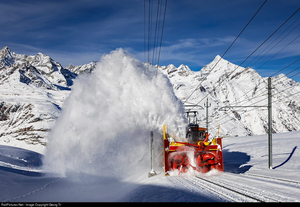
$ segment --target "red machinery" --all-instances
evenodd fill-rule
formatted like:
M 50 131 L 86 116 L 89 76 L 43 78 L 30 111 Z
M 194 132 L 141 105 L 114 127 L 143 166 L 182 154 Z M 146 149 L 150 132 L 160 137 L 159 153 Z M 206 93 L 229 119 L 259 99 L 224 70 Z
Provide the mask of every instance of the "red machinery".
M 213 169 L 220 171 L 224 171 L 223 163 L 222 144 L 222 138 L 213 138 L 213 141 L 208 142 L 208 136 L 206 128 L 202 128 L 195 124 L 190 124 L 187 130 L 187 136 L 188 142 L 177 142 L 167 134 L 165 130 L 165 125 L 163 130 L 164 148 L 164 155 L 165 171 L 165 175 L 169 175 L 170 171 L 178 170 L 179 174 L 186 173 L 190 169 L 203 173 L 206 173 Z

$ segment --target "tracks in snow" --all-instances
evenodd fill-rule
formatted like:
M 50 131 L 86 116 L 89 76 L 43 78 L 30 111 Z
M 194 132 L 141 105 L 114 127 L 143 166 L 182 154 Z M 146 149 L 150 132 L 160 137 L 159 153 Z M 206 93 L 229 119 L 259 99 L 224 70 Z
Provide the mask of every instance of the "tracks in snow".
M 213 191 L 220 194 L 225 197 L 232 201 L 237 202 L 278 202 L 278 201 L 269 197 L 265 195 L 263 195 L 263 196 L 259 194 L 243 187 L 238 186 L 231 184 L 227 182 L 223 182 L 217 181 L 219 182 L 214 182 L 210 179 L 199 177 L 195 177 L 198 179 L 202 182 L 204 181 L 205 185 Z
M 243 176 L 252 177 L 262 178 L 268 180 L 280 182 L 284 183 L 293 184 L 299 185 L 300 188 L 300 183 L 299 181 L 284 179 L 280 178 L 276 178 L 263 175 L 254 174 L 250 173 L 246 173 L 248 174 L 243 174 Z
M 221 200 L 219 201 L 224 202 L 228 201 L 228 199 L 227 199 L 222 196 L 218 194 L 212 194 L 210 189 L 205 186 L 201 184 L 196 184 L 193 182 L 191 182 L 189 177 L 173 176 L 169 176 L 171 177 L 167 177 L 176 187 L 177 188 L 184 189 L 196 195 L 200 195 L 204 196 L 213 197 L 217 200 Z
M 59 181 L 60 180 L 62 179 L 60 178 L 56 179 L 55 179 L 47 183 L 42 187 L 35 190 L 29 192 L 20 196 L 9 199 L 2 201 L 3 202 L 16 202 L 14 201 L 22 198 L 24 198 L 40 191 L 45 189 L 55 182 Z
M 300 182 L 277 178 L 274 178 L 266 176 L 250 174 L 239 174 L 223 173 L 219 176 L 191 177 L 174 177 L 170 180 L 177 185 L 181 185 L 182 186 L 191 192 L 200 194 L 204 194 L 217 197 L 222 201 L 245 202 L 299 202 L 300 200 L 297 195 L 298 191 L 300 195 Z

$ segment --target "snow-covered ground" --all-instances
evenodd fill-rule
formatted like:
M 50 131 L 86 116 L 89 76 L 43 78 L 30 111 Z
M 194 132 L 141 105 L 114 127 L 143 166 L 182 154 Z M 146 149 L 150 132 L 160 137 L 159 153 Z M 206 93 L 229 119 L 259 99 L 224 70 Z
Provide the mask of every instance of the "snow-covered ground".
M 47 173 L 42 170 L 42 154 L 20 148 L 0 145 L 0 184 L 1 188 L 0 201 L 5 202 L 77 202 L 82 201 L 86 202 L 117 201 L 144 202 L 206 202 L 257 201 L 213 185 L 204 180 L 220 184 L 263 201 L 270 202 L 282 201 L 291 202 L 300 202 L 300 165 L 299 161 L 300 157 L 298 146 L 300 142 L 300 131 L 273 135 L 273 169 L 268 169 L 267 136 L 233 137 L 223 139 L 223 145 L 225 173 L 215 172 L 190 176 L 164 176 L 161 169 L 155 169 L 159 174 L 149 178 L 145 172 L 136 172 L 134 177 L 120 178 L 113 176 L 108 176 L 94 175 L 84 173 L 70 174 L 64 178 Z

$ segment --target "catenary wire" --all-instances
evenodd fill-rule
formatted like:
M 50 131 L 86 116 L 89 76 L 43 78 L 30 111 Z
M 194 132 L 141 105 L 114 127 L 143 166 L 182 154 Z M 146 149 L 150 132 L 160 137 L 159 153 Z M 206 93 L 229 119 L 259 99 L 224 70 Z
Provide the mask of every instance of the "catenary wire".
M 286 20 L 265 40 L 249 55 L 246 59 L 231 72 L 227 77 L 228 77 L 234 72 L 246 61 L 261 47 L 283 26 L 300 10 L 300 8 L 299 8 Z M 213 87 L 215 88 L 211 91 L 203 98 L 198 102 L 197 102 L 196 106 L 197 105 L 201 102 L 214 90 L 216 90 L 216 87 Z M 217 87 L 219 87 L 221 84 L 222 83 L 227 79 L 225 78 L 221 81 L 220 81 Z M 191 110 L 194 108 L 189 109 Z M 200 82 L 199 86 L 201 84 Z M 199 87 L 198 85 L 197 89 Z M 196 91 L 195 89 L 194 91 Z M 220 59 L 221 61 L 221 58 Z
M 294 87 L 295 86 L 291 86 L 289 87 L 288 87 L 280 91 L 276 90 L 279 92 L 272 94 L 272 96 L 275 96 Z M 260 100 L 255 102 L 248 106 L 253 106 L 253 107 L 257 106 L 257 104 L 264 101 L 268 99 L 268 97 L 264 97 L 264 98 Z M 241 108 L 239 109 L 237 109 L 233 111 L 245 110 L 244 112 L 240 112 L 239 115 L 241 115 L 247 112 L 249 112 L 255 110 L 255 109 L 246 110 Z M 278 102 L 284 99 L 287 99 L 285 98 L 280 98 L 282 99 L 277 99 L 277 100 L 272 102 L 273 104 Z M 290 97 L 291 97 L 300 93 L 300 91 L 298 92 L 297 92 L 293 94 L 287 95 Z M 226 115 L 223 116 L 225 117 L 218 119 L 218 121 L 222 120 L 228 116 Z M 293 76 L 300 74 L 300 72 L 294 75 Z M 223 122 L 219 124 L 223 124 L 226 122 Z M 264 96 L 260 96 L 260 98 L 262 97 Z
M 266 0 L 264 2 L 259 8 L 249 21 L 241 31 L 235 39 L 223 54 L 221 57 L 212 68 L 208 73 L 206 76 L 207 77 L 216 66 L 229 50 L 241 35 L 252 21 L 254 18 L 265 4 L 268 1 Z M 184 102 L 185 103 L 195 92 L 198 88 L 199 87 L 200 87 L 205 78 L 199 83 L 199 84 L 186 99 Z
M 249 67 L 252 67 L 254 65 L 262 58 L 267 54 L 276 46 L 292 32 L 299 26 L 299 24 L 294 27 L 289 33 L 276 43 L 275 42 L 276 42 L 276 40 L 280 38 L 286 31 L 300 19 L 300 17 L 299 17 L 289 26 L 279 35 L 267 46 L 254 58 L 252 59 L 250 63 L 248 63 Z M 275 45 L 266 52 L 265 51 L 266 50 L 270 47 L 273 43 L 275 43 Z M 264 52 L 265 52 L 262 56 L 261 54 Z M 259 56 L 260 58 L 257 60 L 256 60 Z M 251 64 L 254 60 L 255 62 L 252 64 Z

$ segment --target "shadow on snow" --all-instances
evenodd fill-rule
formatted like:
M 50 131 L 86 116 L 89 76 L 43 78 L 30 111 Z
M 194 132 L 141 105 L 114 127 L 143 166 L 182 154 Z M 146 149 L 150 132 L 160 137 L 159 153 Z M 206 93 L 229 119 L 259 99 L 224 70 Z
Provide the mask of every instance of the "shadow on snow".
M 203 194 L 199 194 L 191 192 L 192 191 L 177 188 L 173 188 L 161 186 L 153 185 L 140 185 L 135 188 L 131 194 L 126 196 L 125 200 L 120 199 L 123 201 L 128 202 L 180 202 L 224 202 L 224 200 L 222 200 Z
M 297 147 L 298 146 L 295 146 L 287 159 L 282 163 L 272 168 L 275 169 L 282 166 L 290 160 L 295 151 Z
M 244 173 L 249 170 L 252 166 L 253 165 L 245 165 L 249 160 L 250 162 L 250 155 L 246 154 L 247 153 L 239 152 L 235 151 L 231 152 L 229 150 L 225 149 L 223 149 L 223 158 L 224 170 L 225 172 L 238 173 Z
M 42 159 L 43 155 L 32 151 L 20 148 L 7 146 L 0 145 L 0 160 L 2 163 L 0 166 L 0 170 L 13 173 L 20 174 L 28 176 L 41 176 L 44 174 L 43 173 L 32 171 L 29 169 L 34 168 L 40 168 L 42 165 Z

